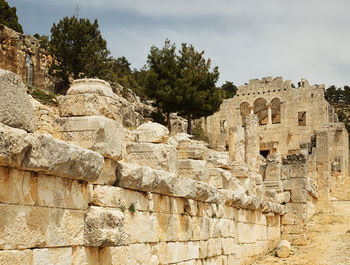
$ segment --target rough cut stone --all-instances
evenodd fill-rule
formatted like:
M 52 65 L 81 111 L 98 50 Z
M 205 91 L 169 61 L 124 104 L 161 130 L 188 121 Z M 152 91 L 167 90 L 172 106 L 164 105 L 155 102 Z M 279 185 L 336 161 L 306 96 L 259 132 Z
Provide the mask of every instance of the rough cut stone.
M 281 258 L 285 258 L 289 256 L 290 252 L 290 248 L 291 246 L 289 241 L 285 240 L 281 240 L 278 245 L 276 251 L 276 255 Z
M 28 94 L 26 92 L 26 88 L 20 77 L 10 71 L 0 69 L 0 122 L 12 127 L 23 129 L 29 132 L 32 132 L 36 130 L 34 123 L 35 119 L 32 103 L 31 105 Z
M 84 235 L 85 241 L 87 246 L 101 247 L 108 246 L 115 246 L 127 244 L 129 236 L 124 229 L 124 217 L 123 213 L 119 210 L 115 209 L 110 209 L 98 207 L 91 206 L 88 210 L 86 214 L 85 221 Z
M 131 143 L 126 145 L 126 155 L 124 161 L 131 163 L 136 163 L 143 166 L 148 166 L 155 169 L 163 170 L 173 172 L 177 172 L 177 153 L 175 147 L 171 145 L 167 144 L 142 143 L 141 143 Z
M 207 162 L 208 160 L 208 166 L 211 167 L 227 169 L 232 169 L 232 162 L 229 156 L 228 152 L 219 152 L 212 150 L 211 149 L 208 153 L 208 157 Z
M 179 176 L 193 179 L 206 182 L 208 179 L 208 173 L 207 162 L 203 160 L 184 159 L 180 159 L 179 161 L 178 159 L 178 170 Z
M 16 129 L 0 124 L 0 165 L 9 166 L 56 175 L 63 177 L 93 181 L 97 179 L 103 168 L 103 157 L 98 153 L 55 139 L 51 135 L 37 134 L 28 134 L 22 130 Z
M 138 141 L 140 142 L 155 143 L 166 143 L 168 139 L 169 131 L 166 127 L 160 124 L 153 122 L 148 122 L 143 124 L 137 128 Z
M 84 117 L 76 117 L 62 118 L 58 119 L 61 134 L 64 140 L 82 147 L 92 150 L 101 154 L 105 157 L 117 161 L 121 159 L 123 155 L 125 147 L 124 141 L 126 132 L 121 123 L 111 119 L 101 116 L 86 116 Z

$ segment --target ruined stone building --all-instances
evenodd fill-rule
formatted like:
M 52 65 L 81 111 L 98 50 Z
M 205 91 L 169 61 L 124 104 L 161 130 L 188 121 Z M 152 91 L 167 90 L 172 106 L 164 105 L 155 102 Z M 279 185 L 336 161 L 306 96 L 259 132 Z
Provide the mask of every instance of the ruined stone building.
M 188 134 L 169 135 L 168 129 L 159 124 L 132 117 L 132 107 L 125 113 L 125 104 L 105 81 L 96 79 L 75 80 L 65 96 L 58 97 L 58 111 L 48 111 L 26 93 L 26 88 L 18 75 L 0 68 L 0 264 L 34 265 L 38 264 L 107 265 L 133 264 L 224 265 L 247 265 L 274 249 L 283 238 L 295 245 L 307 244 L 306 229 L 309 220 L 315 212 L 328 210 L 332 201 L 333 191 L 338 191 L 339 185 L 347 177 L 347 132 L 331 113 L 329 106 L 324 100 L 322 87 L 309 87 L 305 81 L 297 89 L 279 79 L 252 82 L 246 91 L 240 87 L 239 96 L 224 102 L 220 111 L 207 119 L 207 129 L 219 149 L 226 146 L 229 151 L 210 148 L 204 142 L 192 140 Z M 125 119 L 132 123 L 137 120 L 137 128 L 125 128 Z M 287 103 L 287 97 L 296 100 L 299 96 L 300 104 Z M 250 97 L 250 92 L 259 95 L 260 101 Z M 302 103 L 302 98 L 309 98 L 309 103 Z M 319 101 L 312 109 L 312 99 Z M 288 104 L 297 114 L 285 108 Z M 280 134 L 271 127 L 279 126 Z
M 13 30 L 3 25 L 0 25 L 0 68 L 9 70 L 21 76 L 23 81 L 29 85 L 35 86 L 39 88 L 47 88 L 51 81 L 47 75 L 48 69 L 48 65 L 50 61 L 50 57 L 40 46 L 39 40 L 29 35 L 24 35 Z

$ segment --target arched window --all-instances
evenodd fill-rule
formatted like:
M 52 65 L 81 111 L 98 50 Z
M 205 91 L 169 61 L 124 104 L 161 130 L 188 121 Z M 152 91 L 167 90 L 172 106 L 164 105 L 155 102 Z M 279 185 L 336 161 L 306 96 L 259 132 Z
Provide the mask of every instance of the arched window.
M 26 77 L 28 85 L 33 85 L 33 62 L 31 57 L 27 52 L 26 57 L 26 69 L 27 73 Z
M 249 103 L 245 102 L 244 102 L 240 104 L 240 111 L 242 119 L 242 125 L 246 124 L 245 123 L 245 116 L 249 114 L 250 112 L 249 107 Z
M 281 112 L 280 99 L 276 98 L 274 98 L 271 102 L 271 119 L 273 124 L 280 123 L 281 123 Z
M 261 125 L 266 125 L 268 120 L 268 116 L 267 103 L 265 99 L 261 98 L 260 98 L 256 100 L 255 99 L 254 106 L 254 114 L 258 116 L 260 126 Z

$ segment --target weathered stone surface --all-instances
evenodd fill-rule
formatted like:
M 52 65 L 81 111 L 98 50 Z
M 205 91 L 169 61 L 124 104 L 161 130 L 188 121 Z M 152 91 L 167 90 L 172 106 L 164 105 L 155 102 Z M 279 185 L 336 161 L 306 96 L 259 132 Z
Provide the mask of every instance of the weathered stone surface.
M 58 265 L 65 265 L 72 264 L 72 248 L 68 247 L 64 248 L 52 248 L 34 249 L 33 252 L 33 265 L 49 265 L 53 264 Z
M 203 160 L 182 159 L 178 159 L 178 172 L 179 176 L 201 181 L 206 182 L 208 179 L 208 173 L 207 162 Z
M 235 126 L 230 128 L 229 135 L 229 156 L 232 161 L 236 163 L 244 163 L 245 161 L 245 139 L 244 128 L 241 126 Z
M 176 138 L 180 141 L 177 144 L 178 155 L 179 159 L 185 159 L 202 160 L 206 160 L 207 158 L 209 149 L 205 146 L 203 142 L 199 141 L 190 140 L 189 138 L 180 139 L 181 133 L 174 137 Z
M 291 246 L 289 241 L 285 240 L 281 240 L 278 245 L 276 251 L 276 255 L 281 258 L 287 258 L 289 256 L 290 252 L 290 248 Z
M 123 163 L 119 163 L 117 174 L 117 180 L 116 184 L 121 187 L 143 191 L 147 191 L 159 193 L 164 194 L 171 196 L 175 196 L 189 198 L 195 198 L 196 194 L 196 185 L 194 181 L 190 179 L 177 177 L 174 173 L 172 173 L 160 170 L 155 170 L 145 166 L 140 166 L 133 164 Z
M 21 130 L 12 128 L 5 125 L 0 124 L 0 165 L 16 167 L 28 170 L 38 171 L 44 173 L 57 175 L 63 177 L 79 179 L 90 181 L 96 180 L 101 172 L 103 167 L 103 157 L 99 154 L 95 152 L 81 148 L 53 138 L 49 135 L 39 134 L 28 134 Z
M 0 69 L 0 122 L 12 127 L 23 129 L 29 132 L 32 132 L 36 129 L 34 125 L 34 114 L 33 107 L 26 92 L 26 88 L 21 79 L 18 75 L 6 70 Z
M 33 263 L 33 254 L 32 250 L 3 250 L 5 251 L 0 251 L 0 264 L 5 265 L 12 265 L 16 264 L 27 265 L 32 265 Z
M 138 142 L 157 143 L 166 143 L 168 139 L 169 135 L 169 130 L 164 126 L 160 124 L 153 122 L 148 122 L 141 125 L 137 128 L 136 132 L 138 136 Z
M 86 116 L 84 117 L 79 117 L 59 118 L 57 121 L 60 126 L 60 132 L 64 140 L 77 145 L 97 152 L 103 155 L 104 157 L 112 159 L 116 161 L 122 159 L 125 148 L 125 137 L 126 131 L 120 122 L 101 116 Z
M 229 156 L 228 152 L 219 152 L 212 150 L 211 149 L 208 153 L 208 157 L 207 159 L 208 163 L 208 167 L 216 168 L 231 169 L 232 169 L 232 162 Z
M 155 169 L 163 170 L 173 172 L 177 172 L 177 155 L 175 147 L 171 145 L 167 144 L 140 143 L 131 143 L 126 145 L 126 156 L 124 160 L 126 162 L 132 163 L 136 163 L 143 166 L 148 166 Z
M 112 185 L 115 183 L 116 179 L 116 174 L 117 162 L 114 161 L 110 159 L 105 159 L 104 161 L 104 165 L 103 169 L 98 178 L 96 181 L 92 182 L 94 184 L 108 185 Z
M 257 160 L 259 155 L 260 148 L 259 144 L 258 129 L 258 119 L 257 115 L 249 114 L 245 116 L 245 144 L 246 142 L 245 150 L 246 162 L 251 169 L 253 169 L 257 170 L 258 168 Z
M 54 208 L 14 205 L 6 205 L 2 204 L 0 207 L 0 225 L 3 229 L 0 229 L 0 249 L 18 249 L 40 247 L 54 247 L 80 245 L 84 244 L 84 211 L 78 210 L 66 210 Z
M 282 165 L 281 162 L 281 156 L 280 152 L 277 151 L 267 156 L 267 164 L 265 172 L 265 180 L 280 180 L 281 178 Z
M 112 98 L 116 96 L 113 92 L 111 87 L 109 83 L 103 80 L 99 79 L 77 79 L 72 82 L 72 83 L 71 87 L 67 90 L 67 95 L 88 94 L 97 94 L 97 95 L 110 97 Z
M 99 207 L 91 206 L 88 210 L 86 214 L 85 221 L 84 236 L 85 242 L 87 246 L 101 247 L 108 246 L 116 246 L 126 244 L 128 243 L 129 238 L 128 234 L 124 231 L 124 214 L 120 210 L 103 208 Z

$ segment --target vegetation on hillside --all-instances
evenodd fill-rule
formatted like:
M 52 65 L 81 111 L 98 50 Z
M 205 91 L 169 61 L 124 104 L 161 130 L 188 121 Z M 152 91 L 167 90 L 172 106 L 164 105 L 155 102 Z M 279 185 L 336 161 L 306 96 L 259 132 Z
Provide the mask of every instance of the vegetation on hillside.
M 10 7 L 6 0 L 0 0 L 0 24 L 2 24 L 18 32 L 23 33 L 23 31 L 22 27 L 18 21 L 18 18 L 16 12 L 17 12 L 16 7 Z

